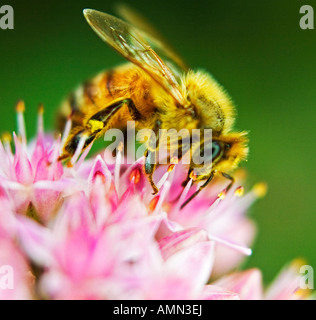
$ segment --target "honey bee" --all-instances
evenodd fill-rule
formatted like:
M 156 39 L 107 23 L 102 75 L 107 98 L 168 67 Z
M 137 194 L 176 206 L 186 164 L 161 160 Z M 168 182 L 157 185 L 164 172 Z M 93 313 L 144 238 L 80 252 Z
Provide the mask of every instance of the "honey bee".
M 229 175 L 238 165 L 240 161 L 246 159 L 248 152 L 248 143 L 247 132 L 232 132 L 235 116 L 235 109 L 230 98 L 220 85 L 206 72 L 189 70 L 179 57 L 160 39 L 150 27 L 131 11 L 124 10 L 123 14 L 129 23 L 108 14 L 90 9 L 84 9 L 84 15 L 89 24 L 99 37 L 129 61 L 129 63 L 101 73 L 83 85 L 64 102 L 61 109 L 60 118 L 65 119 L 71 112 L 72 116 L 72 129 L 64 145 L 60 160 L 68 159 L 74 155 L 83 136 L 84 140 L 81 151 L 85 149 L 110 128 L 125 128 L 128 121 L 135 121 L 136 129 L 149 128 L 158 134 L 161 129 L 174 129 L 178 131 L 185 128 L 191 133 L 195 129 L 212 129 L 212 137 L 211 142 L 201 138 L 201 150 L 209 149 L 211 156 L 210 162 L 203 171 L 198 174 L 193 174 L 194 170 L 198 165 L 191 161 L 186 182 L 191 180 L 202 183 L 191 199 L 210 183 L 214 176 L 220 174 L 231 180 L 228 189 L 233 185 L 234 178 Z M 153 179 L 153 174 L 156 168 L 155 158 L 160 143 L 151 145 L 149 138 L 148 146 L 145 156 L 144 170 L 155 194 L 159 191 Z M 183 154 L 182 150 L 177 153 L 179 161 Z

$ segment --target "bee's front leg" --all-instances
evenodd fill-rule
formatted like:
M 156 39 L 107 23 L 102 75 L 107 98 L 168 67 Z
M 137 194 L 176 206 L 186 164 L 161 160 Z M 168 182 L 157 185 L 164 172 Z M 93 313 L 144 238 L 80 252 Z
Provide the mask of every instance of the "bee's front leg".
M 235 178 L 226 173 L 222 173 L 222 176 L 227 179 L 231 181 L 227 188 L 226 187 L 226 192 L 228 192 L 231 188 L 235 182 Z
M 193 199 L 213 180 L 215 173 L 216 172 L 213 172 L 206 178 L 206 182 L 202 185 L 199 188 L 193 195 L 182 204 L 181 209 L 182 209 Z M 226 191 L 227 192 L 230 190 L 235 182 L 235 178 L 226 173 L 222 173 L 224 172 L 221 173 L 223 177 L 231 181 L 229 185 L 227 186 Z M 186 181 L 183 182 L 183 186 L 184 186 L 190 181 L 192 173 L 193 173 L 193 169 L 190 169 Z M 197 176 L 197 180 L 199 180 L 198 178 Z
M 206 182 L 198 188 L 198 190 L 194 193 L 181 205 L 181 209 L 182 209 L 192 200 L 210 183 L 213 179 L 215 174 L 213 171 L 207 178 L 206 176 Z M 189 181 L 193 172 L 193 170 L 190 170 L 188 176 L 187 180 Z M 197 179 L 198 181 L 198 176 Z

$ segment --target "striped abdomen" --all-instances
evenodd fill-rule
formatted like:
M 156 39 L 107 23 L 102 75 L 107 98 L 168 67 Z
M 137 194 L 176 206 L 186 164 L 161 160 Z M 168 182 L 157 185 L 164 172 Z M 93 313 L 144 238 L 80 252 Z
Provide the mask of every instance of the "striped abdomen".
M 85 120 L 90 118 L 96 113 L 110 105 L 115 101 L 127 98 L 132 99 L 135 105 L 144 118 L 150 118 L 155 110 L 152 94 L 153 86 L 157 87 L 155 83 L 140 69 L 132 64 L 129 64 L 101 73 L 91 80 L 86 82 L 75 91 L 69 95 L 68 99 L 64 101 L 57 116 L 57 128 L 62 131 L 66 122 L 71 114 L 73 128 L 85 125 Z M 111 127 L 125 127 L 127 121 L 133 119 L 125 106 L 115 117 L 111 123 Z

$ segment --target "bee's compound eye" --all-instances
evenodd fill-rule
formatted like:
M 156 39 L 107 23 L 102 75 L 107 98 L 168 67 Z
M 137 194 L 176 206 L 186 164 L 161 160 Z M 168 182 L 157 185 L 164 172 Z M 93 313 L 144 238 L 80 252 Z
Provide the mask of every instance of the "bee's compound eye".
M 204 142 L 200 147 L 200 152 L 199 154 L 201 159 L 203 159 L 204 163 L 210 164 L 212 163 L 222 156 L 223 152 L 222 151 L 222 145 L 220 142 L 216 141 L 212 141 L 212 143 Z
M 212 158 L 213 160 L 217 158 L 220 154 L 221 152 L 221 148 L 220 144 L 216 141 L 213 141 L 212 144 Z

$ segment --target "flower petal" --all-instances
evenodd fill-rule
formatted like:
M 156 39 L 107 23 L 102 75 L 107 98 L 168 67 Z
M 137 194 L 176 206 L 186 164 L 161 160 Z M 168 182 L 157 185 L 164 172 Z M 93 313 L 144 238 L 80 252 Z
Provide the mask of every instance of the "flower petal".
M 159 246 L 161 250 L 163 258 L 167 259 L 174 254 L 180 250 L 184 248 L 189 247 L 194 244 L 200 242 L 205 241 L 209 240 L 208 239 L 207 231 L 195 228 L 193 229 L 189 229 L 173 233 L 169 236 L 165 237 L 159 241 Z
M 262 300 L 263 296 L 262 277 L 261 272 L 257 269 L 252 269 L 247 271 L 234 273 L 223 278 L 215 282 L 214 284 L 220 287 L 225 288 L 233 292 L 237 293 L 242 300 Z
M 24 250 L 30 258 L 32 260 L 39 265 L 46 266 L 51 264 L 53 260 L 52 251 L 51 253 L 53 240 L 51 232 L 46 228 L 31 220 L 22 216 L 18 218 L 18 236 L 21 245 Z

